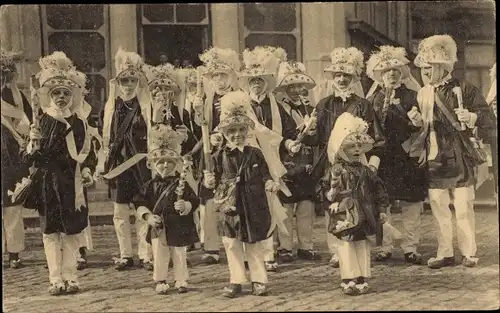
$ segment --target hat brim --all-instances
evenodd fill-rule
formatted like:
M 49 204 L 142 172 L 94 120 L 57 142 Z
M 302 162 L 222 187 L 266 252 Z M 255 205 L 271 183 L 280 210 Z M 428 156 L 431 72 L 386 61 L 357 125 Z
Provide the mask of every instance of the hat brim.
M 250 88 L 249 83 L 251 79 L 256 78 L 261 78 L 266 81 L 267 85 L 266 88 L 266 92 L 268 92 L 274 90 L 276 86 L 276 82 L 275 75 L 270 73 L 264 73 L 257 75 L 251 75 L 247 73 L 245 74 L 240 74 L 238 77 L 238 84 L 240 88 L 246 92 L 249 92 Z
M 173 89 L 175 93 L 179 93 L 180 91 L 180 87 L 172 80 L 168 78 L 162 78 L 160 79 L 156 79 L 148 83 L 148 86 L 152 89 L 156 87 L 163 86 L 168 87 Z
M 380 69 L 374 70 L 373 69 L 373 74 L 374 80 L 379 82 L 383 82 L 383 78 L 382 77 L 384 72 L 389 70 L 392 69 L 398 69 L 401 73 L 401 79 L 405 79 L 405 78 L 409 77 L 410 73 L 409 67 L 405 65 L 400 65 L 398 66 L 388 67 Z
M 282 91 L 287 87 L 291 85 L 297 84 L 301 84 L 302 85 L 308 90 L 313 89 L 316 85 L 315 81 L 309 76 L 304 74 L 290 74 L 292 75 L 285 76 L 277 86 L 276 85 L 275 91 Z
M 221 120 L 216 128 L 216 131 L 223 132 L 229 128 L 233 126 L 235 126 L 239 125 L 247 127 L 249 129 L 254 129 L 255 125 L 254 121 L 248 117 L 246 116 L 238 116 L 236 117 L 231 117 Z
M 324 74 L 326 79 L 329 80 L 333 80 L 335 72 L 336 73 L 342 73 L 350 75 L 354 76 L 353 77 L 353 81 L 356 81 L 360 79 L 360 78 L 356 71 L 352 67 L 348 67 L 343 69 L 340 69 L 332 64 L 324 69 Z
M 182 157 L 176 151 L 169 149 L 156 149 L 150 152 L 149 151 L 147 159 L 153 162 L 156 160 L 163 159 L 179 160 Z

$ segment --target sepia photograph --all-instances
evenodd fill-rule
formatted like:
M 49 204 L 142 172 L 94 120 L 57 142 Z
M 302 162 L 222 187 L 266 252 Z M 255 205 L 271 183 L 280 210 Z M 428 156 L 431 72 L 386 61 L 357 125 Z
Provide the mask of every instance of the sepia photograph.
M 381 1 L 76 4 L 5 4 L 0 6 L 1 88 L 2 311 L 24 313 L 115 312 L 429 311 L 500 310 L 496 39 L 496 2 L 491 0 L 452 0 L 444 1 Z

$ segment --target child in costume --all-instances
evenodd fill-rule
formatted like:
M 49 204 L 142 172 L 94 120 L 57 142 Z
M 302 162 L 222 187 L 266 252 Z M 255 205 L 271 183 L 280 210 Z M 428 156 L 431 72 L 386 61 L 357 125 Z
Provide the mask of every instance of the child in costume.
M 152 244 L 153 249 L 154 265 L 153 278 L 156 282 L 156 292 L 160 294 L 166 294 L 171 286 L 167 283 L 169 263 L 172 259 L 174 274 L 175 286 L 180 294 L 187 292 L 188 269 L 187 260 L 187 247 L 199 240 L 193 218 L 193 212 L 199 204 L 199 200 L 191 187 L 185 184 L 186 171 L 181 171 L 182 162 L 181 155 L 181 136 L 168 125 L 157 124 L 152 127 L 148 137 L 148 163 L 155 171 L 155 177 L 144 185 L 133 200 L 138 216 L 150 225 L 148 232 L 147 240 Z
M 115 270 L 123 270 L 132 268 L 134 263 L 133 258 L 130 218 L 132 197 L 137 193 L 143 184 L 151 178 L 151 172 L 146 166 L 147 143 L 146 139 L 151 117 L 151 98 L 144 70 L 144 62 L 138 54 L 125 51 L 120 47 L 115 56 L 116 77 L 110 81 L 109 97 L 103 111 L 103 144 L 104 154 L 100 159 L 96 172 L 108 181 L 109 195 L 114 205 L 114 215 L 113 220 L 120 249 L 120 258 L 115 259 Z M 138 253 L 141 266 L 147 270 L 153 271 L 151 246 L 146 243 L 147 223 L 141 219 L 136 219 L 135 223 L 138 245 Z
M 15 189 L 16 183 L 24 177 L 29 176 L 29 168 L 19 157 L 19 151 L 26 143 L 29 132 L 29 126 L 32 119 L 32 112 L 30 104 L 17 85 L 17 75 L 16 62 L 21 62 L 21 54 L 9 52 L 2 49 L 1 54 L 1 155 L 2 174 L 1 176 L 2 196 L 2 253 L 8 252 L 9 267 L 14 269 L 23 266 L 18 254 L 25 249 L 25 238 L 22 211 L 19 201 L 12 201 L 11 194 Z
M 49 293 L 55 295 L 75 293 L 79 291 L 77 276 L 77 260 L 79 245 L 79 235 L 88 225 L 88 208 L 86 187 L 93 184 L 92 167 L 87 156 L 93 151 L 90 128 L 87 121 L 91 107 L 82 99 L 86 78 L 84 74 L 76 70 L 71 61 L 63 52 L 55 52 L 39 60 L 41 70 L 37 76 L 40 87 L 37 91 L 37 100 L 41 106 L 43 114 L 35 119 L 30 134 L 30 141 L 26 150 L 21 153 L 24 159 L 33 164 L 35 169 L 30 178 L 31 182 L 27 187 L 25 207 L 37 210 L 40 216 L 44 248 L 48 264 L 50 284 Z
M 244 261 L 245 255 L 248 262 L 252 284 L 253 295 L 263 296 L 267 294 L 267 275 L 263 255 L 263 245 L 266 239 L 270 237 L 274 228 L 269 205 L 267 199 L 266 191 L 275 192 L 279 189 L 279 185 L 273 181 L 267 164 L 261 151 L 257 148 L 246 145 L 250 130 L 256 125 L 246 114 L 249 109 L 249 103 L 244 103 L 247 99 L 243 93 L 235 92 L 223 96 L 221 110 L 221 120 L 217 130 L 224 135 L 227 144 L 218 154 L 214 155 L 214 173 L 204 172 L 204 187 L 215 190 L 214 202 L 219 215 L 222 239 L 226 252 L 230 274 L 230 286 L 224 290 L 224 295 L 231 298 L 241 295 L 242 285 L 246 282 Z
M 331 189 L 327 192 L 327 199 L 332 203 L 329 208 L 329 215 L 328 232 L 334 235 L 337 239 L 336 246 L 340 264 L 341 286 L 344 293 L 348 295 L 363 294 L 369 292 L 369 286 L 366 280 L 371 276 L 370 260 L 370 242 L 375 236 L 377 245 L 381 244 L 382 236 L 381 219 L 385 218 L 385 213 L 389 206 L 388 197 L 383 183 L 368 166 L 365 154 L 372 148 L 374 141 L 367 133 L 368 124 L 360 118 L 347 112 L 340 115 L 331 133 L 328 146 L 328 156 L 332 165 L 329 173 Z

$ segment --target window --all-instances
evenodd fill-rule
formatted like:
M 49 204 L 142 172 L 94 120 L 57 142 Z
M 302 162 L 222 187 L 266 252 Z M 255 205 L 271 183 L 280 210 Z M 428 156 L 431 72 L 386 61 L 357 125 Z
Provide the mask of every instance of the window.
M 240 25 L 243 40 L 241 50 L 247 48 L 252 49 L 256 46 L 268 45 L 273 46 L 279 46 L 286 50 L 289 60 L 301 61 L 301 35 L 300 4 L 294 3 L 246 3 L 239 5 L 240 19 L 243 25 Z
M 205 3 L 197 3 L 193 4 L 142 4 L 137 6 L 138 10 L 138 14 L 141 18 L 141 25 L 139 25 L 139 36 L 141 53 L 146 63 L 154 65 L 160 64 L 162 59 L 167 58 L 167 62 L 179 66 L 184 63 L 196 66 L 201 64 L 198 55 L 209 47 L 210 21 L 210 16 L 209 5 Z
M 108 6 L 99 4 L 85 5 L 41 5 L 43 28 L 43 38 L 44 56 L 57 51 L 62 51 L 71 59 L 79 71 L 84 72 L 87 76 L 87 82 L 86 87 L 89 92 L 85 99 L 92 107 L 92 114 L 97 115 L 101 110 L 106 100 L 107 81 L 110 69 L 106 61 L 111 59 L 109 55 L 108 19 Z

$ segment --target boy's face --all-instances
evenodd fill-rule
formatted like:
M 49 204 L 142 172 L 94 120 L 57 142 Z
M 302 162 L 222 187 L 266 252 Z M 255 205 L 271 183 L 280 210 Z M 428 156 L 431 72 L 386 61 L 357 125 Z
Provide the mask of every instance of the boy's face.
M 342 91 L 348 89 L 351 84 L 353 76 L 350 74 L 338 72 L 334 74 L 333 75 L 333 83 L 337 89 Z
M 163 158 L 155 161 L 154 166 L 156 171 L 161 177 L 165 177 L 170 176 L 173 174 L 177 164 L 176 163 L 175 161 L 169 158 Z
M 135 77 L 123 77 L 118 80 L 120 89 L 122 93 L 123 93 L 125 97 L 133 97 L 136 92 L 138 84 L 138 79 Z
M 216 89 L 220 90 L 224 90 L 228 88 L 229 84 L 229 76 L 227 73 L 221 72 L 215 72 L 212 76 L 212 81 Z
M 397 84 L 400 81 L 401 77 L 401 71 L 395 68 L 391 68 L 382 73 L 382 77 L 385 85 L 388 86 L 393 86 Z
M 69 88 L 65 87 L 55 87 L 57 88 L 53 88 L 50 92 L 50 97 L 52 101 L 58 108 L 62 109 L 66 107 L 70 104 L 72 97 L 72 92 Z
M 250 79 L 249 83 L 250 91 L 254 94 L 258 96 L 264 93 L 265 83 L 264 79 L 261 78 L 261 77 L 258 77 Z
M 289 98 L 293 101 L 298 101 L 303 93 L 305 88 L 302 84 L 293 84 L 286 87 L 286 91 L 285 91 Z
M 362 154 L 362 144 L 360 143 L 345 143 L 343 146 L 343 150 L 345 154 L 349 161 L 354 162 L 360 162 L 360 161 Z
M 225 133 L 226 140 L 227 140 L 232 144 L 238 146 L 242 145 L 244 144 L 247 137 L 248 132 L 248 128 L 246 126 L 242 125 L 235 125 L 228 128 Z
M 196 94 L 197 90 L 197 86 L 196 83 L 188 83 L 187 88 L 189 94 Z

